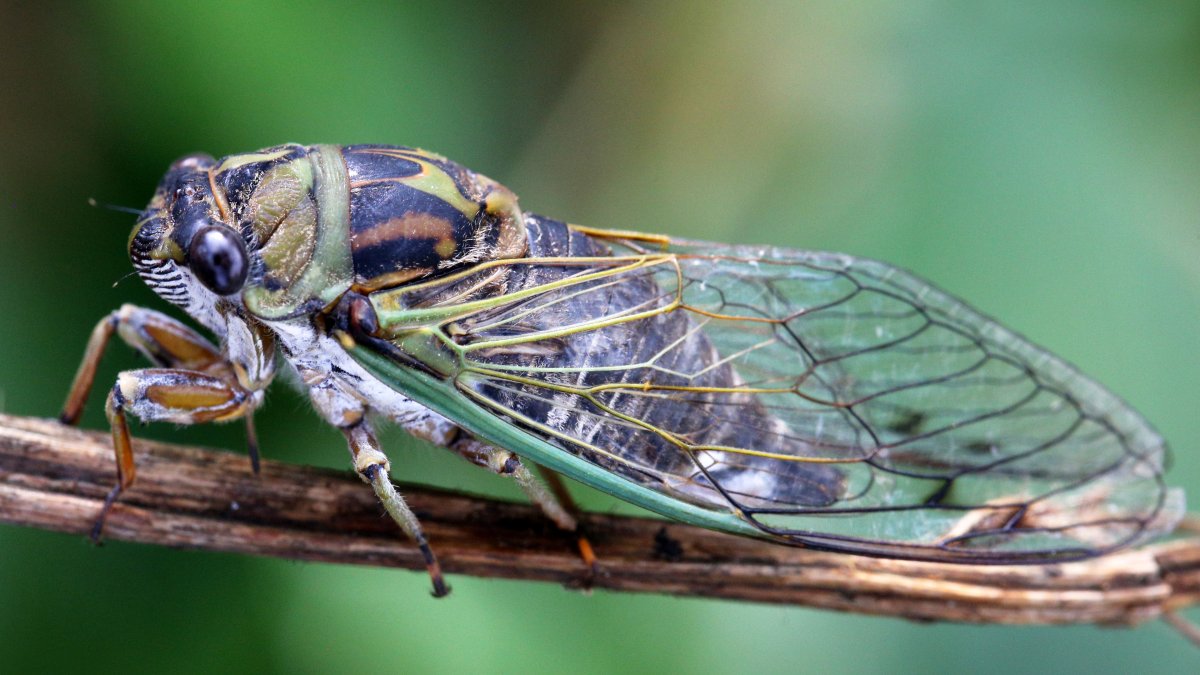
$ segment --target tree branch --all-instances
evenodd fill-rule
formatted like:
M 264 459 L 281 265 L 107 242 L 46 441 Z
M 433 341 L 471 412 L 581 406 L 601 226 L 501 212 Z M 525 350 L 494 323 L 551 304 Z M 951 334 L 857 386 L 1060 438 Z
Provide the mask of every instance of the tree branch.
M 597 588 L 758 601 L 925 620 L 1018 624 L 1093 623 L 1131 625 L 1193 605 L 1200 599 L 1200 538 L 1182 539 L 1081 562 L 1042 566 L 967 566 L 874 559 L 793 548 L 651 519 L 590 514 L 582 520 L 599 559 L 599 572 L 591 583 Z M 421 555 L 382 512 L 371 491 L 352 474 L 264 461 L 261 477 L 254 477 L 244 456 L 144 441 L 137 443 L 138 483 L 118 501 L 107 521 L 107 538 L 178 547 L 237 552 L 292 559 L 424 569 Z M 108 435 L 76 430 L 49 421 L 0 415 L 0 522 L 86 535 L 115 476 Z M 587 577 L 573 538 L 557 530 L 533 507 L 405 485 L 401 491 L 420 518 L 447 573 L 549 581 L 579 587 Z

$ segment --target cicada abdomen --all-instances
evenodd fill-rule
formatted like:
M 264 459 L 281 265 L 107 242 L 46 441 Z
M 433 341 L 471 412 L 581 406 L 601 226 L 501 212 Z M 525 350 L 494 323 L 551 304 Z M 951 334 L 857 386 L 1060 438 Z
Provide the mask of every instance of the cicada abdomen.
M 612 262 L 612 249 L 602 241 L 545 218 L 528 217 L 530 259 L 545 259 L 545 263 L 508 266 L 503 293 L 533 288 L 546 289 L 528 299 L 460 321 L 457 342 L 468 350 L 471 365 L 494 373 L 467 372 L 462 383 L 514 419 L 528 419 L 562 441 L 563 447 L 627 478 L 699 503 L 730 507 L 730 497 L 758 508 L 778 506 L 828 507 L 843 494 L 843 475 L 832 465 L 779 461 L 771 456 L 796 455 L 785 424 L 745 389 L 749 386 L 703 331 L 703 318 L 680 309 L 681 295 L 672 260 Z M 580 281 L 599 270 L 606 271 L 600 278 Z M 725 450 L 752 448 L 752 453 Z

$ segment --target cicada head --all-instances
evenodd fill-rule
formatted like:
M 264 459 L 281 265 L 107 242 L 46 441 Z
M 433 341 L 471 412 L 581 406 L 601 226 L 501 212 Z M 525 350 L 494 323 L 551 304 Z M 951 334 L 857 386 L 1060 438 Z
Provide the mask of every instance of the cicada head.
M 187 156 L 175 162 L 160 182 L 153 198 L 141 216 L 130 237 L 129 251 L 132 262 L 139 275 L 156 293 L 202 320 L 220 299 L 235 297 L 245 284 L 250 272 L 251 264 L 247 243 L 233 221 L 222 189 L 213 184 L 210 178 L 215 161 L 210 155 L 197 154 Z

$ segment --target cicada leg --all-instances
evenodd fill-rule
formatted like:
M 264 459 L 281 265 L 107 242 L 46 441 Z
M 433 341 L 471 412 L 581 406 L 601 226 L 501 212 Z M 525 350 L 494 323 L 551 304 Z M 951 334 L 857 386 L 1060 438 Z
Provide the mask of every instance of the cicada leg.
M 119 495 L 134 482 L 136 471 L 126 414 L 132 414 L 146 422 L 161 421 L 188 424 L 245 418 L 252 466 L 256 474 L 259 466 L 257 443 L 250 417 L 260 398 L 255 395 L 270 379 L 270 346 L 258 342 L 253 359 L 263 365 L 251 368 L 257 376 L 248 376 L 246 367 L 239 367 L 227 360 L 217 348 L 196 332 L 162 313 L 126 304 L 101 320 L 91 334 L 84 357 L 74 379 L 60 418 L 64 424 L 77 424 L 93 382 L 99 362 L 114 333 L 162 368 L 155 368 L 121 372 L 107 399 L 106 412 L 112 431 L 118 478 L 106 499 L 92 531 L 92 539 L 100 539 L 105 519 Z M 253 388 L 242 385 L 245 379 Z
M 357 423 L 341 429 L 347 440 L 353 459 L 355 470 L 372 487 L 388 514 L 417 545 L 423 556 L 433 587 L 433 597 L 444 597 L 451 591 L 446 584 L 437 559 L 430 546 L 418 519 L 392 484 L 389 474 L 390 462 L 380 448 L 377 440 L 368 422 L 361 418 Z
M 474 464 L 499 475 L 511 477 L 530 500 L 540 508 L 546 516 L 562 529 L 572 531 L 577 530 L 577 523 L 574 517 L 545 485 L 534 476 L 515 454 L 468 437 L 463 436 L 453 443 L 448 448 Z
M 464 434 L 448 447 L 472 463 L 500 475 L 512 477 L 524 494 L 551 520 L 561 529 L 576 533 L 578 548 L 589 575 L 584 584 L 589 585 L 597 570 L 597 559 L 589 540 L 579 529 L 576 515 L 578 511 L 572 499 L 556 473 L 542 470 L 547 483 L 540 481 L 515 453 L 481 442 Z
M 357 396 L 352 385 L 344 380 L 344 375 L 301 366 L 298 371 L 302 381 L 307 387 L 313 405 L 326 421 L 340 430 L 346 438 L 352 457 L 355 471 L 371 486 L 390 517 L 398 524 L 405 534 L 417 544 L 424 558 L 432 583 L 434 597 L 445 597 L 449 592 L 436 557 L 417 518 L 390 481 L 390 464 L 387 456 L 383 453 L 367 418 L 370 411 L 361 397 Z
M 251 393 L 237 384 L 202 372 L 182 369 L 153 368 L 121 372 L 107 399 L 106 412 L 111 428 L 118 469 L 118 481 L 107 497 L 92 531 L 92 538 L 99 541 L 107 514 L 120 493 L 132 485 L 136 472 L 126 414 L 132 414 L 145 422 L 165 421 L 180 424 L 193 424 L 224 421 L 245 417 L 257 404 Z
M 577 517 L 579 513 L 578 508 L 558 473 L 544 467 L 540 467 L 544 478 L 551 492 L 561 506 L 569 513 Z M 581 527 L 576 530 L 578 548 L 582 558 L 590 574 L 593 579 L 598 570 L 598 560 L 589 540 L 583 532 Z

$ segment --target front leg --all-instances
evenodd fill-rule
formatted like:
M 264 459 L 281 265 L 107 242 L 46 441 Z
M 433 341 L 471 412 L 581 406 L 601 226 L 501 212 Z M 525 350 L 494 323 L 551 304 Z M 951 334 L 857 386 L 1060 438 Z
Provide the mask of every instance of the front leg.
M 93 529 L 93 537 L 98 539 L 106 516 L 119 494 L 133 483 L 136 473 L 128 429 L 127 412 L 145 421 L 168 421 L 184 424 L 245 418 L 252 468 L 258 473 L 258 451 L 250 414 L 261 401 L 262 392 L 273 376 L 273 343 L 269 335 L 236 315 L 226 316 L 226 332 L 233 358 L 229 358 L 196 331 L 159 312 L 126 304 L 100 321 L 92 332 L 83 359 L 73 381 L 60 418 L 65 424 L 77 424 L 95 379 L 96 369 L 114 333 L 161 368 L 122 372 L 110 392 L 105 410 L 113 433 L 118 476 Z
M 185 325 L 159 312 L 127 304 L 102 319 L 93 330 L 80 365 L 74 378 L 60 417 L 64 424 L 74 425 L 78 422 L 93 384 L 98 365 L 114 333 L 119 334 L 123 341 L 143 354 L 154 364 L 162 367 L 204 371 L 223 361 L 220 351 L 202 336 Z
M 122 372 L 108 395 L 105 410 L 110 424 L 117 464 L 118 481 L 107 496 L 92 531 L 92 538 L 99 541 L 106 517 L 118 496 L 134 482 L 136 471 L 127 416 L 131 414 L 146 422 L 164 421 L 185 424 L 226 421 L 244 416 L 259 403 L 260 396 L 244 389 L 238 383 L 197 371 L 180 369 L 153 368 Z

